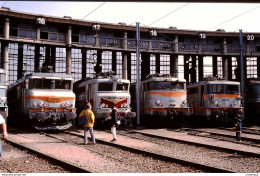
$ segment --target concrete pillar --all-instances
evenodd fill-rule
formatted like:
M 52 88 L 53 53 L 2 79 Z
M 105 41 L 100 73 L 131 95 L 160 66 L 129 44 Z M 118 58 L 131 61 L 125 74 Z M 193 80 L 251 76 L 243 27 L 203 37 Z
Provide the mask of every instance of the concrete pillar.
M 122 44 L 122 48 L 125 50 L 127 50 L 127 32 L 124 32 L 124 36 Z
M 235 69 L 236 81 L 240 82 L 241 80 L 241 72 L 240 69 L 241 71 L 240 66 L 240 62 L 241 64 L 240 60 L 240 56 L 238 56 L 236 57 L 237 61 L 237 68 Z
M 223 78 L 226 80 L 228 80 L 228 60 L 226 56 L 223 56 L 222 59 L 222 64 L 223 74 Z
M 55 72 L 56 68 L 55 69 L 56 57 L 56 47 L 52 46 L 51 49 L 50 65 L 53 67 L 53 72 Z
M 112 71 L 116 72 L 115 73 L 116 76 L 117 73 L 117 62 L 116 55 L 116 51 L 112 51 Z
M 204 57 L 202 56 L 198 56 L 198 78 L 199 80 L 197 81 L 202 81 L 204 76 L 204 72 L 203 68 L 204 60 L 203 61 Z
M 129 51 L 127 54 L 126 52 L 123 60 L 126 59 L 127 61 L 127 71 L 128 75 L 127 73 L 127 79 L 130 80 L 131 83 L 131 54 Z
M 161 54 L 157 53 L 155 55 L 156 59 L 155 57 L 156 61 L 156 73 L 160 73 L 160 55 Z
M 188 55 L 184 55 L 184 79 L 186 79 L 188 85 L 189 81 L 190 83 L 189 75 L 190 71 L 189 73 L 189 62 L 190 56 Z
M 37 26 L 37 30 L 36 33 L 37 31 L 36 35 L 36 39 L 39 40 L 40 40 L 40 32 L 41 34 L 40 29 L 40 25 Z
M 178 53 L 178 46 L 179 48 L 178 43 L 178 36 L 176 34 L 174 42 L 174 52 L 177 53 Z
M 8 62 L 9 62 L 8 59 L 8 47 L 9 43 L 7 42 L 2 42 L 3 46 L 2 45 L 3 49 L 2 58 L 3 63 L 3 67 L 6 73 L 5 82 L 6 89 L 8 86 L 8 77 L 9 73 Z M 8 18 L 5 19 L 4 34 L 4 39 L 9 39 L 9 33 L 10 29 L 9 31 L 10 27 L 9 20 Z
M 122 54 L 122 79 L 128 79 L 128 53 L 124 52 Z M 130 56 L 130 61 L 131 59 L 131 54 Z
M 150 54 L 148 53 L 142 53 L 141 55 L 142 59 L 140 60 L 142 60 L 141 65 L 141 80 L 145 80 L 146 78 L 150 73 Z
M 97 50 L 97 62 L 95 68 L 94 66 L 94 70 L 97 74 L 98 73 L 102 72 L 102 50 Z
M 127 79 L 128 77 L 127 73 L 128 73 L 127 69 L 128 67 L 127 56 L 127 52 L 122 52 L 122 79 Z M 127 50 L 127 32 L 124 32 L 123 46 L 122 46 L 124 50 Z
M 223 43 L 223 54 L 227 54 L 227 45 L 226 38 L 224 38 Z
M 260 78 L 260 57 L 258 55 L 257 60 L 257 77 Z
M 231 56 L 227 56 L 228 68 L 228 80 L 232 80 L 232 57 Z
M 87 75 L 86 70 L 87 70 L 86 66 L 87 60 L 86 62 L 87 58 L 87 52 L 86 48 L 82 48 L 81 50 L 82 54 L 82 79 L 83 81 L 86 77 L 86 73 Z
M 175 76 L 177 79 L 178 77 L 178 55 L 171 54 L 170 57 L 170 74 L 176 75 Z
M 197 70 L 196 67 L 197 69 L 196 62 L 196 57 L 194 54 L 192 57 L 192 68 L 190 69 L 191 81 L 192 83 L 197 82 L 197 77 L 196 70 Z
M 213 64 L 213 77 L 216 77 L 218 74 L 217 70 L 218 72 L 217 67 L 217 56 L 213 56 L 212 60 Z
M 66 74 L 70 74 L 71 76 L 71 69 L 72 71 L 71 67 L 72 63 L 71 65 L 71 58 L 72 50 L 70 44 L 71 46 L 72 38 L 72 30 L 71 26 L 68 27 L 67 36 L 67 41 L 66 56 Z
M 34 53 L 35 51 L 34 58 L 35 61 L 34 66 L 34 70 L 36 71 L 40 71 L 40 46 L 39 45 L 35 45 L 35 48 Z
M 23 75 L 24 72 L 23 67 L 23 45 L 24 44 L 20 43 L 18 45 L 18 69 L 17 78 L 20 79 Z

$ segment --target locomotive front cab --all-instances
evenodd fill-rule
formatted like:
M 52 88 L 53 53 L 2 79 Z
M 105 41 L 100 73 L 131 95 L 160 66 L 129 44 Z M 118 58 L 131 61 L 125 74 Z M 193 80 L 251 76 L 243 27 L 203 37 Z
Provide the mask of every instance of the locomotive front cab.
M 90 93 L 90 98 L 89 96 L 90 102 L 93 106 L 92 110 L 94 111 L 96 118 L 97 121 L 99 121 L 103 122 L 111 119 L 111 114 L 112 110 L 111 107 L 114 106 L 116 107 L 120 115 L 120 118 L 127 121 L 132 121 L 131 119 L 135 117 L 136 116 L 135 112 L 131 112 L 130 103 L 130 95 L 129 90 L 130 84 L 129 80 L 124 80 L 112 78 L 110 79 L 104 79 L 92 80 L 92 83 L 88 85 Z
M 224 122 L 232 122 L 234 118 L 235 114 L 239 113 L 241 114 L 242 113 L 241 100 L 242 99 L 240 91 L 240 85 L 238 82 L 224 81 L 217 81 L 215 82 L 208 82 L 207 86 L 206 87 L 206 92 L 204 95 L 204 105 L 206 109 L 205 113 L 209 116 L 211 115 L 212 118 Z
M 4 69 L 0 69 L 0 113 L 5 119 L 7 116 L 7 94 L 5 82 L 6 79 L 5 78 L 6 75 Z
M 146 115 L 152 116 L 163 117 L 167 117 L 174 118 L 178 116 L 189 116 L 190 114 L 189 109 L 187 105 L 187 102 L 186 81 L 182 79 L 172 78 L 164 78 L 158 77 L 160 78 L 153 78 L 143 81 L 141 85 L 142 89 L 141 87 L 141 108 L 143 111 L 142 113 Z
M 48 76 L 42 77 L 36 76 L 32 76 L 28 78 L 30 79 L 25 80 L 24 103 L 24 111 L 29 114 L 29 119 L 31 119 L 33 123 L 36 128 L 41 128 L 40 126 L 48 125 L 49 126 L 59 124 L 57 127 L 58 128 L 64 125 L 68 128 L 67 125 L 71 126 L 76 118 L 75 99 L 75 95 L 72 91 L 73 82 L 72 78 L 57 77 L 53 76 L 54 77 Z

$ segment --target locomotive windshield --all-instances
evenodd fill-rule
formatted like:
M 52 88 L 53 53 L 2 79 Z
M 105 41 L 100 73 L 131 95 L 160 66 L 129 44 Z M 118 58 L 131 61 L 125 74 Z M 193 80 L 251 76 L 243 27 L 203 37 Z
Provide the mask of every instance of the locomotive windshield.
M 98 91 L 112 91 L 113 87 L 113 83 L 109 83 L 105 82 L 107 83 L 99 83 L 98 86 Z
M 128 91 L 128 88 L 129 84 L 125 83 L 117 83 L 117 86 L 116 91 Z
M 185 89 L 185 83 L 181 82 L 175 82 L 163 81 L 157 82 L 159 81 L 153 81 L 155 82 L 150 82 L 148 85 L 148 90 L 159 90 L 166 89 L 164 90 L 180 89 Z
M 71 88 L 71 80 L 62 80 L 46 79 L 31 79 L 30 81 L 32 86 L 29 88 L 34 89 L 66 89 L 70 90 Z
M 211 94 L 236 94 L 240 93 L 240 89 L 239 85 L 235 85 L 221 84 L 212 84 L 208 85 L 208 93 Z

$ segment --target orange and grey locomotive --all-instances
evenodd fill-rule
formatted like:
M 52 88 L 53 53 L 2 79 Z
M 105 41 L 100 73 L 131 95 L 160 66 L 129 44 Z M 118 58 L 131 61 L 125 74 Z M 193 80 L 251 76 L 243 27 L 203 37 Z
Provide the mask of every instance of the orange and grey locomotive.
M 9 118 L 8 118 L 10 122 L 18 125 L 22 122 L 27 122 L 35 128 L 39 130 L 47 130 L 66 129 L 73 125 L 76 117 L 75 100 L 75 95 L 73 92 L 73 80 L 70 75 L 51 73 L 33 73 L 26 75 L 9 86 L 8 91 Z
M 233 122 L 234 118 L 237 113 L 243 114 L 243 109 L 241 103 L 240 83 L 238 82 L 231 81 L 218 79 L 210 77 L 208 77 L 203 81 L 191 84 L 187 86 L 188 94 L 188 102 L 193 116 L 197 116 L 204 117 L 208 120 L 212 120 L 217 122 L 224 123 Z
M 153 75 L 148 75 L 146 79 L 140 82 L 140 114 L 143 118 L 145 122 L 149 123 L 149 121 L 153 123 L 152 121 L 156 120 L 164 122 L 177 122 L 177 118 L 179 120 L 190 115 L 189 106 L 188 108 L 187 102 L 186 81 L 185 79 L 177 78 L 168 74 L 160 75 L 162 74 L 151 74 Z
M 84 109 L 87 102 L 89 102 L 92 106 L 92 111 L 94 112 L 97 123 L 102 123 L 107 121 L 111 119 L 112 106 L 116 107 L 120 116 L 120 119 L 127 125 L 131 125 L 134 117 L 136 117 L 136 113 L 131 111 L 130 105 L 131 97 L 129 91 L 130 85 L 130 81 L 125 79 L 119 79 L 114 76 L 112 72 L 108 72 L 104 73 L 102 72 L 97 74 L 92 78 L 88 78 L 85 80 L 80 80 L 74 84 L 74 91 L 76 95 L 76 102 L 77 112 L 80 113 Z

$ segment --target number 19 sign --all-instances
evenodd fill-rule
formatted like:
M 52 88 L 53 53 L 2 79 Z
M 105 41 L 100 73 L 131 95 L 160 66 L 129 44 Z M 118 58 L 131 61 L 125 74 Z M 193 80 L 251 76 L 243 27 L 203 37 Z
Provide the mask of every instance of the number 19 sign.
M 206 39 L 206 34 L 204 33 L 200 33 L 199 36 L 200 39 Z

